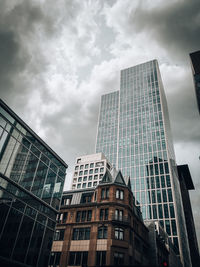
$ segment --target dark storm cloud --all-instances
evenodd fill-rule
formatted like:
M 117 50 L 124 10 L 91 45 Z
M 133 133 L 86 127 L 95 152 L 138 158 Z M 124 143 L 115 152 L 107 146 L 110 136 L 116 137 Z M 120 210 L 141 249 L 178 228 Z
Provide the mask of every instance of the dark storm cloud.
M 168 2 L 167 4 L 163 5 L 159 4 L 153 8 L 146 7 L 140 2 L 137 9 L 132 12 L 129 18 L 129 22 L 135 31 L 136 29 L 138 33 L 144 30 L 148 36 L 149 33 L 153 39 L 157 39 L 161 45 L 171 51 L 172 55 L 170 56 L 179 56 L 180 58 L 184 58 L 183 54 L 187 55 L 191 52 L 200 49 L 200 7 L 199 0 L 186 0 L 184 1 L 177 1 L 173 3 Z
M 26 83 L 25 79 L 20 79 L 20 75 L 26 68 L 30 60 L 30 55 L 29 55 L 25 45 L 25 41 L 22 37 L 32 31 L 32 28 L 35 22 L 41 17 L 41 13 L 39 9 L 27 3 L 30 1 L 25 1 L 26 3 L 22 2 L 13 6 L 6 6 L 6 2 L 3 2 L 5 6 L 1 8 L 0 15 L 0 87 L 1 97 L 10 103 L 19 103 L 19 98 L 23 98 L 28 92 L 28 87 Z
M 79 7 L 77 3 L 71 4 L 71 1 L 62 1 L 56 5 L 53 9 L 54 1 L 48 1 L 43 4 L 38 1 L 19 1 L 2 1 L 0 12 L 0 87 L 1 97 L 10 104 L 17 107 L 19 110 L 19 105 L 26 104 L 29 95 L 33 90 L 32 84 L 37 75 L 39 76 L 41 89 L 34 88 L 42 93 L 44 90 L 46 95 L 48 90 L 43 83 L 44 81 L 42 76 L 45 72 L 49 65 L 47 54 L 44 56 L 45 43 L 47 43 L 60 33 L 63 25 L 67 22 L 68 27 L 73 29 L 72 34 L 76 33 L 76 29 L 74 29 L 70 23 L 70 20 L 76 15 L 79 10 Z M 48 52 L 48 46 L 46 50 Z

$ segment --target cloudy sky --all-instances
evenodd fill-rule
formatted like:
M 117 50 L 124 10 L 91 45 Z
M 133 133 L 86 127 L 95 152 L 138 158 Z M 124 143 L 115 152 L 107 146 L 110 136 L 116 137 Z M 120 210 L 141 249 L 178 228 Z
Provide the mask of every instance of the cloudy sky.
M 200 118 L 197 109 L 189 57 L 189 53 L 200 49 L 200 9 L 199 0 L 173 0 L 169 1 L 159 0 L 56 0 L 0 0 L 0 88 L 1 98 L 42 138 L 69 164 L 67 182 L 71 179 L 75 157 L 94 152 L 100 96 L 111 91 L 119 90 L 119 78 L 120 70 L 153 59 L 158 59 L 168 103 L 176 156 L 178 165 L 188 163 L 192 175 L 196 190 L 190 194 L 192 202 L 198 237 L 200 241 L 200 215 L 199 211 L 200 195 Z

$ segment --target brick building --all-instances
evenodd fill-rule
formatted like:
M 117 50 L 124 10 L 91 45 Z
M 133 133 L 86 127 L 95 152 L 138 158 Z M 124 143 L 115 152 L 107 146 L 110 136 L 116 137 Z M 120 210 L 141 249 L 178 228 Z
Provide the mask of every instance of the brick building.
M 104 266 L 125 265 L 138 266 L 148 266 L 148 230 L 143 223 L 140 210 L 134 204 L 134 197 L 131 190 L 129 178 L 123 178 L 121 172 L 113 169 L 111 172 L 107 170 L 99 184 L 96 188 L 76 190 L 64 192 L 61 208 L 58 218 L 58 222 L 55 234 L 49 266 Z

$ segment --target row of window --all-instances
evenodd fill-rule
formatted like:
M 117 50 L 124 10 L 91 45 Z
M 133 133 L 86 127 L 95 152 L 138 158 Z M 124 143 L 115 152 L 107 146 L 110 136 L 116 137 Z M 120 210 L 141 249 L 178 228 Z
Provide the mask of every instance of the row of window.
M 71 252 L 70 251 L 68 264 L 71 266 L 87 266 L 88 262 L 88 251 L 79 251 L 77 252 Z M 106 264 L 106 251 L 96 251 L 96 262 L 95 266 L 105 266 Z M 61 252 L 52 252 L 51 255 L 49 265 L 49 267 L 51 267 L 59 265 L 60 262 Z M 124 253 L 118 252 L 114 252 L 114 265 L 119 266 L 124 264 Z M 129 262 L 132 263 L 132 261 Z
M 84 251 L 85 252 L 70 252 L 69 257 L 69 265 L 72 266 L 87 266 L 88 256 L 88 252 Z M 96 251 L 96 262 L 95 266 L 105 266 L 106 264 L 106 251 Z M 120 266 L 124 264 L 124 253 L 118 252 L 114 252 L 114 265 L 119 266 Z
M 76 222 L 80 222 L 91 221 L 92 215 L 92 210 L 84 210 L 80 211 L 77 211 L 76 216 Z M 106 209 L 100 209 L 99 218 L 99 220 L 108 220 L 109 212 L 109 208 L 104 208 Z M 123 220 L 124 216 L 123 210 L 117 209 L 116 208 L 114 215 L 113 214 L 113 219 L 121 221 Z M 66 223 L 67 217 L 68 217 L 68 213 L 66 212 L 62 213 L 59 213 L 57 216 L 57 223 Z M 86 203 L 91 202 L 91 196 L 87 195 L 89 196 L 85 196 L 82 200 L 82 203 Z
M 82 165 L 78 166 L 80 165 L 75 166 L 75 170 L 79 170 L 78 169 L 82 170 L 85 169 L 83 168 L 88 169 L 90 165 L 90 168 L 94 168 L 94 165 L 96 167 L 100 167 L 104 166 L 104 161 L 100 161 L 102 162 L 96 162 L 95 164 L 93 163 Z M 78 160 L 77 163 L 79 163 Z
M 77 189 L 83 188 L 92 187 L 98 186 L 96 185 L 98 184 L 97 181 L 93 181 L 95 182 L 81 183 L 83 184 L 80 183 L 76 185 L 77 184 L 74 184 L 72 185 L 72 189 L 78 188 Z
M 89 171 L 87 170 L 82 171 L 82 170 L 78 172 L 79 171 L 75 171 L 74 173 L 74 176 L 78 176 L 79 174 L 79 176 L 91 174 L 96 173 L 100 173 L 104 172 L 104 167 L 100 168 L 90 169 Z
M 94 180 L 102 179 L 103 175 L 103 174 L 98 175 L 98 174 L 94 175 L 95 176 L 91 175 L 82 177 L 74 178 L 73 181 L 74 183 L 78 181 L 78 182 L 82 182 L 83 180 L 83 182 L 89 180 L 89 181 Z
M 72 240 L 90 240 L 90 228 L 88 227 L 86 228 L 75 228 L 73 229 Z M 107 239 L 108 227 L 106 226 L 99 226 L 98 229 L 97 238 L 100 239 Z M 124 230 L 123 228 L 115 227 L 114 231 L 114 235 L 115 239 L 120 240 L 124 240 Z M 54 241 L 60 241 L 64 240 L 64 235 L 65 229 L 58 229 L 60 230 L 56 230 L 54 236 Z

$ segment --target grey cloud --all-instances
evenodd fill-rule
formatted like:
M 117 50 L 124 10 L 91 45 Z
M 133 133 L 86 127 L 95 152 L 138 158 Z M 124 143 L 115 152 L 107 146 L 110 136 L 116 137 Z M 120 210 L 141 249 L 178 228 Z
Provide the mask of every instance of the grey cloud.
M 14 32 L 10 31 L 4 32 L 0 31 L 0 87 L 1 97 L 7 99 L 11 99 L 15 98 L 15 94 L 16 95 L 23 92 L 24 93 L 26 92 L 26 88 L 20 89 L 20 85 L 17 89 L 15 79 L 18 73 L 25 68 L 26 64 L 26 59 L 25 52 L 23 56 L 20 55 L 20 45 L 18 41 L 16 40 Z
M 163 5 L 159 5 L 155 8 L 150 9 L 139 4 L 136 10 L 130 14 L 129 21 L 130 25 L 129 29 L 131 32 L 131 25 L 134 32 L 136 29 L 138 33 L 142 31 L 146 31 L 147 35 L 150 34 L 151 38 L 154 39 L 156 38 L 166 49 L 171 51 L 175 57 L 179 56 L 178 57 L 185 60 L 185 56 L 182 54 L 188 55 L 188 53 L 199 49 L 200 39 L 200 6 L 198 0 L 193 0 L 189 1 L 186 0 L 182 1 L 177 1 L 173 3 L 169 3 L 163 7 Z
M 200 145 L 200 124 L 198 123 L 199 119 L 199 113 L 198 115 L 196 100 L 194 94 L 194 90 L 192 82 L 190 75 L 191 70 L 187 68 L 188 74 L 183 76 L 183 81 L 179 81 L 178 85 L 177 83 L 175 88 L 171 88 L 172 90 L 167 93 L 168 102 L 168 106 L 173 135 L 173 139 L 175 143 L 183 142 L 194 143 L 194 142 L 198 145 Z
M 11 8 L 1 9 L 0 24 L 0 89 L 2 98 L 11 103 L 19 104 L 19 100 L 16 99 L 20 98 L 23 99 L 28 92 L 28 88 L 26 83 L 24 79 L 20 75 L 25 71 L 30 60 L 30 56 L 25 48 L 22 38 L 21 33 L 25 34 L 31 31 L 31 26 L 38 18 L 38 14 L 40 14 L 36 8 L 28 8 L 28 4 L 23 4 L 23 2 Z

